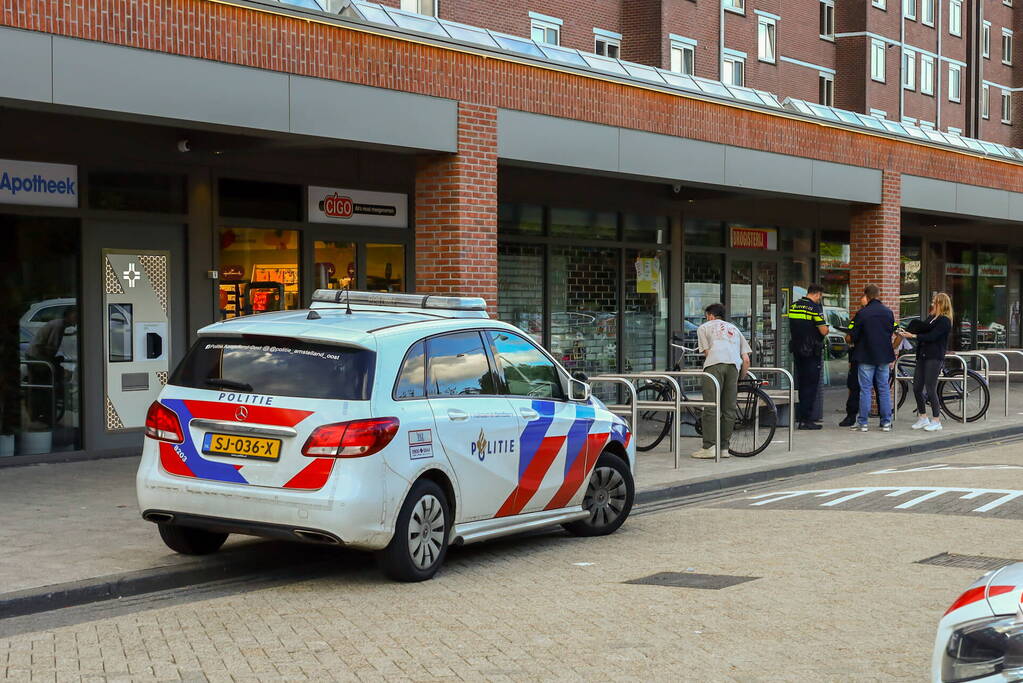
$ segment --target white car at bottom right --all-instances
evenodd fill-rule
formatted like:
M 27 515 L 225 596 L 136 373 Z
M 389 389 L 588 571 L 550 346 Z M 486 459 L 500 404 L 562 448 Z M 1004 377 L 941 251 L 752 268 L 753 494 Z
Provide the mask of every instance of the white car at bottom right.
M 988 573 L 977 580 L 952 604 L 939 623 L 933 658 L 932 679 L 935 683 L 955 683 L 974 681 L 985 683 L 1023 681 L 1023 563 L 1014 563 Z

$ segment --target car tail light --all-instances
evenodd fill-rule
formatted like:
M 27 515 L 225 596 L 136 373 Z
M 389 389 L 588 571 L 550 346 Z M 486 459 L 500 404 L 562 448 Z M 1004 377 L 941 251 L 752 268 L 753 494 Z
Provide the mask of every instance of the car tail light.
M 309 436 L 302 449 L 303 456 L 311 457 L 357 458 L 368 456 L 378 452 L 388 445 L 398 431 L 400 421 L 395 417 L 360 420 L 324 425 L 319 427 Z
M 181 443 L 184 439 L 178 416 L 171 410 L 157 401 L 152 403 L 148 410 L 145 422 L 145 435 L 153 439 L 175 443 Z

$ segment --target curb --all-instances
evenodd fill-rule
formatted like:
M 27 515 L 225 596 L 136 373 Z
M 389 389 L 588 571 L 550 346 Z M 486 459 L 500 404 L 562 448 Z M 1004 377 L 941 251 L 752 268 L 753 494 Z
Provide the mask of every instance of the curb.
M 720 477 L 710 477 L 694 481 L 669 485 L 637 492 L 635 503 L 648 503 L 685 497 L 760 483 L 767 481 L 861 464 L 865 462 L 936 451 L 983 442 L 989 442 L 1016 436 L 1023 436 L 1023 424 L 991 431 L 960 435 L 937 442 L 931 441 L 910 444 L 879 450 L 864 450 L 828 459 L 787 465 Z
M 297 566 L 307 569 L 314 565 L 337 560 L 337 548 L 280 542 L 222 552 L 196 562 L 105 576 L 0 594 L 0 619 L 7 619 L 201 584 L 253 575 L 265 576 L 270 573 L 293 569 Z M 635 503 L 648 503 L 681 498 L 815 472 L 831 470 L 872 461 L 940 450 L 1023 435 L 1023 425 L 988 432 L 955 436 L 938 442 L 930 441 L 878 450 L 866 450 L 824 460 L 779 466 L 756 471 L 663 486 L 658 488 L 637 492 Z

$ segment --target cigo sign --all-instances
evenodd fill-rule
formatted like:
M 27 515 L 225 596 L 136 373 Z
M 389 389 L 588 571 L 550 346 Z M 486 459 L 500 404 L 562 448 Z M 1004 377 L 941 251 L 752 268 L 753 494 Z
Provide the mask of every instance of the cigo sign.
M 56 164 L 0 159 L 0 204 L 11 204 L 77 208 L 79 195 L 77 167 L 72 165 Z
M 366 226 L 404 228 L 408 226 L 407 194 L 374 192 L 348 189 L 311 186 L 308 189 L 309 202 L 308 206 L 309 220 L 313 222 L 338 223 Z

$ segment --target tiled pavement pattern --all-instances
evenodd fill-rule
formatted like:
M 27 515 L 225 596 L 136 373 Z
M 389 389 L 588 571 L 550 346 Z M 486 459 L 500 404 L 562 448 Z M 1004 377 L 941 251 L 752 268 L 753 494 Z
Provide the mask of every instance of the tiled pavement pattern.
M 709 503 L 637 515 L 615 536 L 577 540 L 557 533 L 498 541 L 452 551 L 446 568 L 433 582 L 402 586 L 383 581 L 365 558 L 340 552 L 336 571 L 323 578 L 166 607 L 0 639 L 0 680 L 501 680 L 874 681 L 925 679 L 937 619 L 979 571 L 913 563 L 941 552 L 1022 557 L 1017 521 L 983 516 L 904 515 L 876 512 L 730 508 Z M 716 591 L 622 584 L 663 570 L 762 577 L 757 580 Z M 927 473 L 928 483 L 992 488 L 1004 484 L 1005 472 L 986 469 Z M 1015 462 L 1019 447 L 1011 446 L 941 460 L 946 464 Z M 865 473 L 801 483 L 806 489 L 861 485 L 889 476 Z

